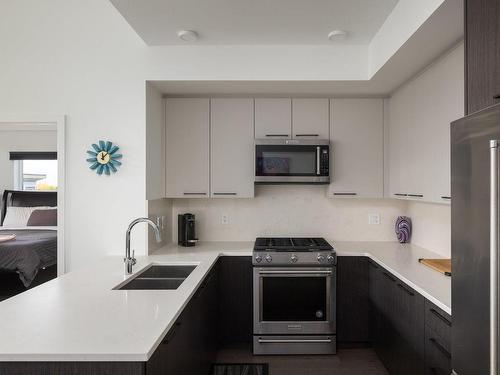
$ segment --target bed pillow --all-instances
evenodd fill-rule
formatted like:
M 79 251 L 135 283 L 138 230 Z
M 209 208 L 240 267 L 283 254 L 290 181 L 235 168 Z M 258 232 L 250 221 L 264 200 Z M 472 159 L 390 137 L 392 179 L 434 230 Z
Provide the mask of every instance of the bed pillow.
M 31 214 L 27 222 L 27 226 L 57 226 L 57 209 L 35 209 Z
M 3 227 L 8 228 L 13 228 L 26 227 L 29 219 L 31 215 L 34 210 L 42 210 L 55 209 L 55 207 L 44 206 L 38 207 L 24 207 L 8 206 L 7 210 L 3 224 Z

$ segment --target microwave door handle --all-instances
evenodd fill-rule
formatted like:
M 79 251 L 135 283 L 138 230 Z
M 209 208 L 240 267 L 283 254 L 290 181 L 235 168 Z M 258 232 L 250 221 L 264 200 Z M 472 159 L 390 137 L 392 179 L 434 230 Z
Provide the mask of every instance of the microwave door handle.
M 321 148 L 319 146 L 317 147 L 316 148 L 316 174 L 319 175 L 320 175 L 320 152 Z

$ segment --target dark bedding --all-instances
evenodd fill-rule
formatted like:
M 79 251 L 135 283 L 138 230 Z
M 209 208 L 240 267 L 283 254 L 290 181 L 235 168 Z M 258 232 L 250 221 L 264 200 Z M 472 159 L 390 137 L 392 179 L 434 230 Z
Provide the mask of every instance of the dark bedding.
M 16 239 L 2 243 L 0 243 L 0 271 L 3 270 L 18 272 L 19 276 L 25 287 L 29 287 L 37 274 L 39 269 L 53 265 L 57 263 L 57 230 L 37 230 L 33 229 L 27 230 L 6 230 L 0 230 L 0 234 L 16 234 Z

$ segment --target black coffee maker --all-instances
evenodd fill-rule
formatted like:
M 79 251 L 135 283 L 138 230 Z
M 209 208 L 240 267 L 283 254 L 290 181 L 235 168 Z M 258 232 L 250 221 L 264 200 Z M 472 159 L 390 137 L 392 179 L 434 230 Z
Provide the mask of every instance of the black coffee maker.
M 188 247 L 194 246 L 198 240 L 195 234 L 195 214 L 185 213 L 187 214 L 178 214 L 178 245 Z

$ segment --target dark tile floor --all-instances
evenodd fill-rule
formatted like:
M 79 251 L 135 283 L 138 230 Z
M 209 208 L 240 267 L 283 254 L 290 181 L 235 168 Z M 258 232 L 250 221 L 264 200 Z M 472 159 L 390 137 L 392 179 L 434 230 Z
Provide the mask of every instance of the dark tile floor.
M 249 350 L 244 348 L 222 350 L 217 353 L 217 363 L 269 363 L 269 375 L 388 375 L 387 371 L 373 350 L 369 348 L 343 349 L 339 349 L 337 355 L 327 356 L 253 356 Z

